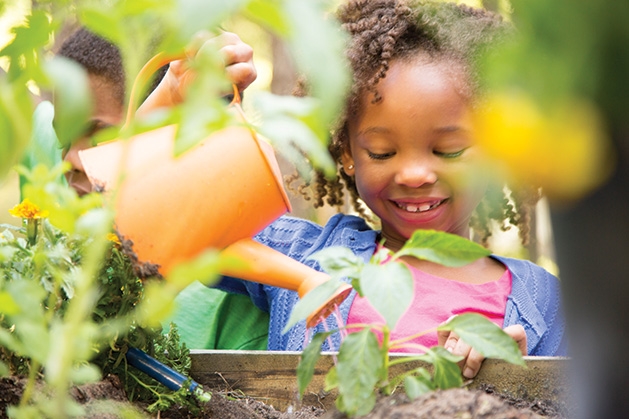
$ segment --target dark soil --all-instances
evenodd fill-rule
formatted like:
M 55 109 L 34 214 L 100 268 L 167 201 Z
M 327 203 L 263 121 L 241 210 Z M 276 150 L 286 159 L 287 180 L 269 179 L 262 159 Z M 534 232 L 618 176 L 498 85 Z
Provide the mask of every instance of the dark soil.
M 488 387 L 483 390 L 454 389 L 430 393 L 410 402 L 403 393 L 379 399 L 375 408 L 365 419 L 509 419 L 525 419 L 542 418 L 563 419 L 568 418 L 564 408 L 547 401 L 529 401 L 512 399 L 492 394 L 493 389 Z M 210 402 L 197 408 L 181 407 L 174 407 L 153 417 L 173 419 L 202 419 L 206 418 L 231 419 L 347 419 L 345 415 L 335 411 L 326 412 L 320 408 L 305 406 L 297 411 L 280 412 L 260 401 L 249 398 L 234 392 L 227 393 L 214 391 Z M 113 413 L 123 407 L 142 410 L 142 406 L 132 405 L 126 401 L 126 397 L 119 379 L 115 376 L 109 376 L 100 382 L 73 388 L 72 396 L 86 408 L 86 418 L 101 419 L 120 417 Z M 13 377 L 0 379 L 0 419 L 7 418 L 6 406 L 19 404 L 25 380 Z

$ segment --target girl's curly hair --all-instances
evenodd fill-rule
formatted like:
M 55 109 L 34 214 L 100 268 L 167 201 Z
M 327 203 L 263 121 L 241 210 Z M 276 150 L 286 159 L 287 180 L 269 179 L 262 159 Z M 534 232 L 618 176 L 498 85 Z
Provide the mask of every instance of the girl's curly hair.
M 478 57 L 512 30 L 510 25 L 504 22 L 500 16 L 488 11 L 457 4 L 416 0 L 350 0 L 339 8 L 337 17 L 344 28 L 351 36 L 345 53 L 351 66 L 353 81 L 351 89 L 347 96 L 345 109 L 332 133 L 329 151 L 336 162 L 340 162 L 342 151 L 348 147 L 348 119 L 360 111 L 360 99 L 366 94 L 371 96 L 373 104 L 381 100 L 377 87 L 378 82 L 385 77 L 392 60 L 410 60 L 420 53 L 439 60 L 455 60 L 468 76 L 464 94 L 469 97 L 480 93 L 481 85 L 476 64 Z M 504 230 L 511 226 L 518 226 L 523 244 L 528 242 L 530 213 L 540 196 L 539 188 L 509 190 L 500 186 L 493 186 L 472 216 L 471 225 L 479 241 L 486 245 L 491 233 L 491 221 L 495 220 Z M 344 196 L 347 192 L 355 210 L 360 214 L 369 218 L 362 205 L 353 178 L 345 174 L 338 164 L 338 178 L 328 179 L 320 172 L 315 172 L 311 193 L 316 208 L 326 204 L 340 208 L 344 202 Z

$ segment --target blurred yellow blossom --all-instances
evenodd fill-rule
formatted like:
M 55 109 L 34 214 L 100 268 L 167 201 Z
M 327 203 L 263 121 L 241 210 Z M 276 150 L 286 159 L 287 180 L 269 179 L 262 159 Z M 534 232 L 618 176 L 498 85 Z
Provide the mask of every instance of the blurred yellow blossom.
M 608 139 L 597 110 L 590 104 L 575 100 L 563 102 L 543 112 L 530 97 L 522 93 L 500 93 L 490 96 L 480 111 L 476 113 L 475 120 L 479 142 L 489 156 L 503 163 L 508 176 L 514 181 L 540 186 L 549 198 L 561 201 L 578 199 L 602 183 L 613 169 L 613 161 L 610 157 Z
M 38 206 L 33 203 L 26 197 L 21 203 L 15 206 L 8 212 L 15 217 L 26 219 L 38 219 L 48 217 L 49 213 L 47 210 L 41 210 Z
M 107 236 L 107 240 L 116 244 L 116 245 L 120 245 L 121 243 L 121 242 L 118 236 L 114 233 L 108 233 Z

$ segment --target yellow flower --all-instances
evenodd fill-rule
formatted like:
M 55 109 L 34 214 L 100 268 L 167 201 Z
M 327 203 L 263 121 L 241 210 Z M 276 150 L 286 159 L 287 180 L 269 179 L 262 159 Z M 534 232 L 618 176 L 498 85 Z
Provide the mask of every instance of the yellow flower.
M 116 245 L 120 245 L 121 243 L 117 235 L 113 233 L 109 233 L 108 235 L 107 233 L 107 240 L 116 244 Z
M 503 163 L 509 177 L 517 182 L 541 186 L 548 197 L 561 201 L 578 199 L 600 185 L 607 177 L 613 168 L 613 162 L 610 158 L 609 143 L 597 110 L 590 104 L 575 100 L 563 102 L 543 112 L 528 95 L 502 93 L 490 97 L 486 107 L 476 115 L 476 126 L 479 142 L 490 156 Z
M 26 197 L 22 202 L 9 211 L 12 216 L 25 219 L 38 219 L 48 217 L 49 211 L 45 210 L 41 210 L 38 206 L 34 204 Z

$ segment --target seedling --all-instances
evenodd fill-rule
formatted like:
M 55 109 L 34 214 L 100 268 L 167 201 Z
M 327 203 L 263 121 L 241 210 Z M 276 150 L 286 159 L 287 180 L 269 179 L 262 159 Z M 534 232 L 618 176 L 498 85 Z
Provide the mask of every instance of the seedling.
M 404 256 L 411 256 L 453 267 L 462 266 L 482 257 L 488 256 L 490 252 L 481 246 L 459 236 L 431 230 L 418 230 L 398 252 L 392 252 L 382 246 L 366 264 L 348 249 L 335 247 L 326 249 L 312 256 L 339 284 L 342 277 L 347 277 L 360 296 L 366 297 L 385 320 L 385 324 L 370 324 L 345 326 L 350 333 L 342 340 L 335 366 L 326 375 L 326 390 L 338 389 L 337 408 L 350 416 L 365 415 L 373 409 L 378 392 L 389 396 L 402 382 L 407 395 L 412 399 L 432 390 L 459 387 L 464 383 L 457 362 L 463 359 L 440 347 L 419 347 L 412 343 L 413 355 L 390 358 L 390 351 L 408 346 L 410 340 L 420 335 L 441 330 L 452 331 L 486 357 L 501 359 L 519 365 L 525 365 L 516 342 L 497 326 L 480 314 L 471 313 L 456 316 L 443 326 L 397 340 L 390 340 L 390 332 L 411 303 L 413 294 L 413 279 L 410 270 L 399 260 Z M 314 374 L 314 367 L 319 356 L 323 342 L 333 331 L 316 334 L 303 352 L 297 371 L 299 392 L 301 397 Z M 317 304 L 316 298 L 317 294 L 313 292 L 312 298 L 305 298 L 295 307 L 285 331 L 304 318 L 304 314 Z M 412 368 L 396 376 L 391 376 L 390 369 L 393 365 L 410 363 L 416 361 L 424 361 L 432 365 L 432 372 L 422 367 Z M 321 289 L 319 298 L 325 298 L 335 286 L 328 283 L 328 289 Z

